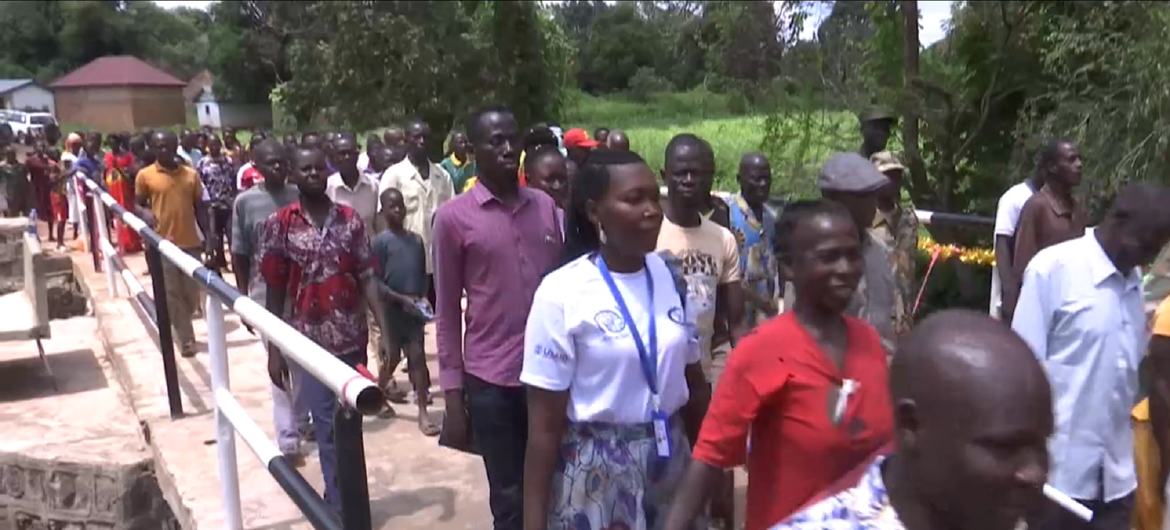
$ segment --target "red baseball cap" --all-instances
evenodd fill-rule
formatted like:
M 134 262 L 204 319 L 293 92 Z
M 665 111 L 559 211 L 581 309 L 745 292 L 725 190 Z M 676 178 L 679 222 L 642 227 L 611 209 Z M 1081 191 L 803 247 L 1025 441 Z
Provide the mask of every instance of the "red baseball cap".
M 588 149 L 596 148 L 599 144 L 597 141 L 590 139 L 587 131 L 581 128 L 573 128 L 565 132 L 564 137 L 564 143 L 566 147 L 572 147 Z

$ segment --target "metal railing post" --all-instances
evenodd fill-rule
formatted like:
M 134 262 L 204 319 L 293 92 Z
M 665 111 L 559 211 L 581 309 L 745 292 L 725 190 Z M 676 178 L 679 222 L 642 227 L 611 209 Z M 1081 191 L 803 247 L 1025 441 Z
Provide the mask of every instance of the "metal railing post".
M 156 311 L 155 320 L 158 330 L 159 347 L 163 362 L 164 374 L 171 418 L 176 419 L 183 416 L 182 400 L 178 383 L 177 370 L 172 333 L 172 329 L 166 295 L 165 282 L 161 255 L 158 249 L 148 243 L 145 246 L 145 255 L 151 279 L 154 303 Z
M 216 436 L 218 464 L 226 527 L 230 530 L 243 530 L 234 428 L 228 416 L 222 412 L 217 403 L 215 416 L 216 422 Z M 205 312 L 208 331 L 208 346 L 210 358 L 210 374 L 213 393 L 230 389 L 223 307 L 219 300 L 209 295 L 206 300 Z
M 343 404 L 338 404 L 334 417 L 334 439 L 337 462 L 337 479 L 342 511 L 342 527 L 346 530 L 371 530 L 372 525 L 362 429 L 362 414 Z
M 74 174 L 73 178 L 75 195 L 78 206 L 79 219 L 81 231 L 84 235 L 87 249 L 91 255 L 95 271 L 101 271 L 102 264 L 98 256 L 98 252 L 96 245 L 93 223 L 90 217 L 89 207 L 85 200 L 86 191 L 87 187 L 83 179 L 89 178 L 84 173 L 80 173 L 81 176 Z
M 102 256 L 102 262 L 105 269 L 108 284 L 112 296 L 117 297 L 119 291 L 115 277 L 115 271 L 113 265 L 111 252 L 112 244 L 107 224 L 107 218 L 104 206 L 100 201 L 92 201 L 98 231 L 99 239 L 96 249 L 100 251 Z

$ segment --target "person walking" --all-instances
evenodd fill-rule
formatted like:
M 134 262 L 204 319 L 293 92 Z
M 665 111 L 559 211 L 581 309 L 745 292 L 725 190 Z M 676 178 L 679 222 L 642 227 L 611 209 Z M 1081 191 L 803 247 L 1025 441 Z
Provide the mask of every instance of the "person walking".
M 130 150 L 130 138 L 126 135 L 111 136 L 111 149 L 105 155 L 103 162 L 105 169 L 105 178 L 106 188 L 119 204 L 125 208 L 132 210 L 134 203 L 134 176 L 132 172 L 135 161 L 135 156 Z M 140 241 L 136 232 L 114 215 L 113 221 L 116 228 L 116 238 L 119 251 L 123 254 L 141 251 Z
M 1044 184 L 1045 175 L 1042 170 L 1048 165 L 1037 163 L 1035 170 L 1027 179 L 1012 186 L 1001 195 L 998 201 L 994 226 L 994 245 L 996 274 L 993 278 L 993 288 L 998 288 L 1001 293 L 999 308 L 992 308 L 1004 320 L 1010 323 L 1018 299 L 1020 286 L 1022 279 L 1015 264 L 1015 238 L 1020 214 L 1024 206 L 1030 199 Z M 1042 152 L 1038 158 L 1043 158 Z
M 1081 237 L 1084 233 L 1088 220 L 1088 213 L 1078 204 L 1073 196 L 1074 188 L 1080 184 L 1083 164 L 1078 150 L 1072 142 L 1065 140 L 1053 140 L 1042 150 L 1037 170 L 1045 172 L 1044 184 L 1036 194 L 1029 198 L 1021 210 L 1015 233 L 1013 257 L 1014 277 L 1021 280 L 1029 262 L 1040 250 L 1061 242 Z
M 570 185 L 566 163 L 567 159 L 555 147 L 543 146 L 538 148 L 525 157 L 524 166 L 528 181 L 530 187 L 545 192 L 556 204 L 559 209 L 566 210 L 569 205 Z
M 919 222 L 913 204 L 902 199 L 905 168 L 894 153 L 889 151 L 881 151 L 870 156 L 870 161 L 890 181 L 877 195 L 877 211 L 869 231 L 872 236 L 885 245 L 890 255 L 895 286 L 894 329 L 898 336 L 907 333 L 913 324 L 914 310 L 913 305 L 918 291 L 917 268 Z
M 0 162 L 0 183 L 3 187 L 3 203 L 0 207 L 7 217 L 15 217 L 27 214 L 28 203 L 31 196 L 27 167 L 18 160 L 16 150 L 12 144 L 3 148 L 3 158 Z
M 795 301 L 790 311 L 761 325 L 732 350 L 694 448 L 693 460 L 679 493 L 666 529 L 686 529 L 712 492 L 717 492 L 725 470 L 746 464 L 749 472 L 745 529 L 764 529 L 781 521 L 852 468 L 857 467 L 892 438 L 885 351 L 875 330 L 865 321 L 848 315 L 846 309 L 863 274 L 860 237 L 849 211 L 839 204 L 823 200 L 791 203 L 778 222 L 777 251 L 784 274 L 794 282 Z
M 693 317 L 698 329 L 704 369 L 709 381 L 715 382 L 717 374 L 712 372 L 712 350 L 718 330 L 730 330 L 733 342 L 746 331 L 743 327 L 743 312 L 744 306 L 738 250 L 735 238 L 728 229 L 716 224 L 701 214 L 707 198 L 703 191 L 709 164 L 705 161 L 714 160 L 708 144 L 694 135 L 684 134 L 675 137 L 666 147 L 663 177 L 668 192 L 665 202 L 664 217 L 656 248 L 687 283 L 687 310 Z
M 776 213 L 766 202 L 770 195 L 772 176 L 769 160 L 761 153 L 747 153 L 742 156 L 737 175 L 740 191 L 737 195 L 726 197 L 730 213 L 731 229 L 738 246 L 745 304 L 745 323 L 750 329 L 778 313 L 778 270 L 774 254 Z
M 204 213 L 202 209 L 203 186 L 195 170 L 181 161 L 177 154 L 178 140 L 175 134 L 169 131 L 159 131 L 154 133 L 151 139 L 156 162 L 140 171 L 135 180 L 135 195 L 139 208 L 138 214 L 164 238 L 170 241 L 198 260 L 201 252 L 201 226 L 206 226 L 202 219 Z M 192 321 L 199 304 L 199 286 L 182 269 L 165 258 L 163 264 L 168 309 L 181 355 L 185 357 L 194 357 L 197 347 Z
M 230 247 L 230 236 L 231 214 L 236 192 L 234 180 L 233 163 L 225 154 L 221 140 L 213 135 L 208 141 L 206 154 L 199 159 L 196 168 L 206 192 L 209 224 L 208 245 L 210 252 L 208 259 L 218 270 L 227 266 L 227 259 L 223 248 L 226 241 Z
M 385 330 L 385 318 L 371 267 L 369 239 L 360 218 L 352 208 L 332 202 L 326 192 L 327 169 L 324 153 L 319 149 L 301 147 L 291 157 L 291 181 L 298 187 L 300 200 L 277 210 L 266 222 L 259 243 L 259 269 L 266 285 L 266 309 L 287 321 L 294 328 L 351 367 L 366 363 L 367 357 L 367 305 Z M 337 456 L 333 438 L 334 415 L 338 399 L 325 384 L 297 365 L 288 365 L 279 349 L 271 341 L 268 345 L 268 373 L 273 384 L 284 389 L 288 379 L 301 382 L 300 397 L 312 414 L 324 485 L 324 499 L 334 510 L 341 511 L 337 479 Z
M 394 373 L 405 354 L 410 380 L 415 392 L 419 429 L 426 437 L 439 435 L 439 426 L 430 419 L 427 409 L 430 399 L 431 380 L 424 349 L 424 326 L 433 316 L 433 311 L 426 297 L 426 282 L 424 246 L 420 236 L 404 229 L 405 203 L 398 189 L 388 188 L 379 199 L 386 228 L 374 238 L 371 244 L 379 292 L 386 311 L 388 328 L 380 331 L 387 337 L 388 350 L 380 348 L 378 380 L 379 387 L 390 391 Z
M 290 164 L 286 155 L 286 150 L 276 139 L 267 139 L 257 143 L 252 152 L 255 170 L 265 175 L 260 184 L 239 194 L 233 202 L 230 233 L 233 271 L 238 289 L 257 303 L 264 304 L 266 299 L 266 285 L 259 269 L 260 261 L 259 244 L 267 219 L 278 210 L 297 201 L 300 197 L 297 188 L 286 183 Z M 274 423 L 278 447 L 284 455 L 295 461 L 301 460 L 301 440 L 311 436 L 308 414 L 304 404 L 297 396 L 303 385 L 298 372 L 290 371 L 284 386 L 271 385 Z
M 513 112 L 500 106 L 478 110 L 466 121 L 477 164 L 478 185 L 439 207 L 433 222 L 439 380 L 445 396 L 446 412 L 439 444 L 468 451 L 472 437 L 486 468 L 494 530 L 517 530 L 522 528 L 524 454 L 528 432 L 527 403 L 519 378 L 522 366 L 525 328 L 534 293 L 543 275 L 555 267 L 562 249 L 553 201 L 543 193 L 518 186 L 520 134 Z M 463 293 L 467 295 L 467 312 L 462 311 Z
M 570 216 L 569 236 L 583 240 L 576 247 L 590 251 L 546 276 L 537 290 L 526 328 L 524 361 L 520 379 L 528 387 L 529 433 L 525 459 L 524 519 L 526 530 L 553 528 L 627 528 L 633 530 L 660 529 L 690 456 L 687 432 L 697 432 L 709 395 L 693 327 L 684 319 L 683 296 L 665 262 L 654 251 L 663 214 L 655 174 L 638 155 L 630 152 L 596 151 L 590 155 Z M 597 454 L 611 451 L 624 458 L 597 458 Z
M 1167 477 L 1170 472 L 1170 296 L 1166 296 L 1155 309 L 1151 328 L 1152 334 L 1149 344 L 1146 369 L 1150 391 L 1148 398 L 1136 406 L 1132 413 L 1135 424 L 1135 462 L 1137 470 L 1138 489 L 1136 495 L 1134 526 L 1138 530 L 1157 530 L 1164 527 Z
M 74 175 L 84 141 L 83 137 L 78 132 L 71 132 L 65 139 L 65 148 L 62 153 L 60 159 L 61 170 L 65 185 L 65 194 L 67 209 L 67 220 L 73 231 L 73 240 L 77 240 L 79 236 L 78 224 L 80 220 L 80 213 Z M 58 248 L 64 248 L 63 238 L 58 238 Z M 58 231 L 63 233 L 63 227 Z
M 47 145 L 43 139 L 37 141 L 32 152 L 24 159 L 28 172 L 33 195 L 33 205 L 36 209 L 38 216 L 38 220 L 49 224 L 50 240 L 52 242 L 52 217 L 51 196 L 52 184 L 49 169 L 49 161 L 47 155 Z
M 326 192 L 332 201 L 351 207 L 355 210 L 372 235 L 376 235 L 378 204 L 378 183 L 369 175 L 360 170 L 357 165 L 358 150 L 356 140 L 350 135 L 340 135 L 334 138 L 332 151 L 333 165 L 337 171 L 327 177 Z
M 450 146 L 450 154 L 439 164 L 451 177 L 453 188 L 457 193 L 463 190 L 469 178 L 473 177 L 477 170 L 472 155 L 471 145 L 463 131 L 457 130 L 451 133 L 449 142 Z
M 894 278 L 894 268 L 889 249 L 868 230 L 876 216 L 879 193 L 889 184 L 888 179 L 867 159 L 855 153 L 839 153 L 830 157 L 823 167 L 818 178 L 818 185 L 824 198 L 840 203 L 849 210 L 854 219 L 862 246 L 863 266 L 862 277 L 847 309 L 848 314 L 865 319 L 877 330 L 888 353 L 893 354 L 896 346 L 898 301 L 897 288 Z
M 1021 522 L 1046 503 L 1042 492 L 1050 465 L 1045 443 L 1053 431 L 1051 388 L 1039 363 L 1029 355 L 1028 347 L 1005 325 L 975 312 L 951 310 L 933 314 L 909 334 L 890 367 L 890 384 L 896 424 L 896 445 L 891 454 L 877 456 L 847 475 L 810 505 L 771 530 L 877 529 L 884 530 L 949 529 L 958 530 L 1013 530 L 1025 527 Z
M 1044 366 L 1052 385 L 1057 427 L 1048 449 L 1051 455 L 1051 484 L 1093 510 L 1093 521 L 1086 523 L 1067 513 L 1053 510 L 1029 528 L 1043 529 L 1129 530 L 1136 486 L 1131 408 L 1138 402 L 1138 369 L 1148 338 L 1138 265 L 1148 264 L 1170 237 L 1170 218 L 1165 214 L 1170 194 L 1163 186 L 1133 183 L 1122 188 L 1101 223 L 1081 237 L 1046 248 L 1033 257 L 1026 270 L 1012 325 Z
M 433 274 L 434 270 L 432 238 L 434 217 L 438 208 L 455 195 L 451 178 L 443 168 L 428 159 L 427 144 L 430 133 L 429 125 L 421 119 L 413 119 L 406 127 L 406 137 L 407 157 L 390 168 L 379 183 L 377 196 L 388 188 L 396 188 L 402 193 L 407 207 L 406 229 L 421 236 L 426 246 L 427 268 L 431 303 L 435 303 Z

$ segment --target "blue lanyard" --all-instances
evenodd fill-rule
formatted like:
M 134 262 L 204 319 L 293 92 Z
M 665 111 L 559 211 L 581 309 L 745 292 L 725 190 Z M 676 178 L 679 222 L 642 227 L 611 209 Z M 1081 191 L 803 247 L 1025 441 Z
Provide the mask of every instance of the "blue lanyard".
M 654 312 L 654 291 L 652 275 L 648 265 L 644 262 L 644 268 L 649 296 L 649 351 L 640 334 L 624 300 L 615 283 L 604 259 L 598 254 L 597 263 L 601 275 L 607 285 L 630 332 L 639 355 L 642 372 L 653 395 L 658 396 L 657 381 L 657 345 L 656 322 Z

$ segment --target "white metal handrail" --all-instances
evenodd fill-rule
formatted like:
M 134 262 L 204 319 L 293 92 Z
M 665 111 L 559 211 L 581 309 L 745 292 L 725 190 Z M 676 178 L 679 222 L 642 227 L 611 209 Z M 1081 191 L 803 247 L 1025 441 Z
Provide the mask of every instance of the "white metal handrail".
M 138 234 L 146 244 L 196 282 L 209 294 L 205 306 L 211 381 L 216 413 L 217 458 L 227 526 L 230 530 L 243 529 L 234 433 L 238 432 L 253 452 L 316 528 L 341 529 L 341 522 L 245 411 L 230 392 L 224 312 L 224 303 L 267 340 L 279 347 L 283 355 L 330 389 L 343 405 L 364 414 L 373 414 L 380 410 L 384 402 L 381 390 L 371 381 L 254 301 L 238 292 L 218 275 L 170 241 L 163 238 L 138 217 L 124 208 L 93 179 L 79 169 L 74 176 L 82 217 L 81 221 L 89 249 L 100 253 L 112 295 L 118 296 L 116 270 L 133 298 L 146 292 L 132 272 L 116 265 L 120 259 L 109 238 L 106 220 L 107 209 Z M 93 209 L 98 241 L 92 241 L 85 190 L 98 199 L 102 205 Z

